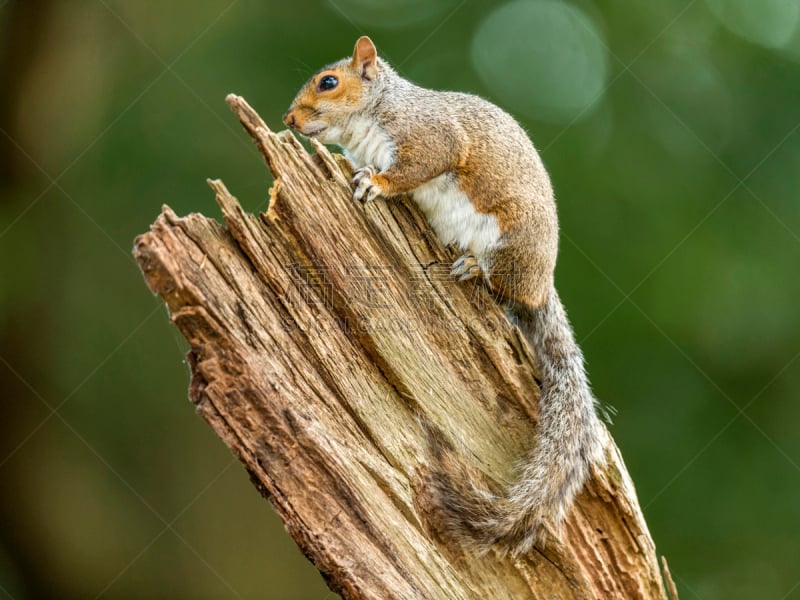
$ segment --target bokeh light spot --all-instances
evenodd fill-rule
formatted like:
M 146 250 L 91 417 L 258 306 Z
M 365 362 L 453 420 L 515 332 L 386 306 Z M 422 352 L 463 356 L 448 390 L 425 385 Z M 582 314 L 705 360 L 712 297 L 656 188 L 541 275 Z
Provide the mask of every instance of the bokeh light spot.
M 513 110 L 537 119 L 555 122 L 565 122 L 588 115 L 590 108 L 603 96 L 607 73 L 607 51 L 598 28 L 587 15 L 578 9 L 558 0 L 516 0 L 492 12 L 481 24 L 472 41 L 472 61 L 480 77 L 494 95 Z
M 709 9 L 724 26 L 732 32 L 756 44 L 770 48 L 778 48 L 789 42 L 800 18 L 800 2 L 796 0 L 706 0 Z

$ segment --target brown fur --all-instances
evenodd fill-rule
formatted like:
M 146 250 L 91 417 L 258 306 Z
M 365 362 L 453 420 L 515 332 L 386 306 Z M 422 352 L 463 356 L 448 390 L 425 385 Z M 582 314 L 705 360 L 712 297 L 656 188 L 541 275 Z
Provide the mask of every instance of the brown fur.
M 447 530 L 482 551 L 494 546 L 517 554 L 527 552 L 539 538 L 547 522 L 558 527 L 596 462 L 602 459 L 601 428 L 585 374 L 582 356 L 552 282 L 558 244 L 558 223 L 551 182 L 532 143 L 514 119 L 495 105 L 473 95 L 424 89 L 406 81 L 379 59 L 370 38 L 360 37 L 351 57 L 328 66 L 305 83 L 283 120 L 299 132 L 342 145 L 347 151 L 376 163 L 359 168 L 354 179 L 356 199 L 411 193 L 438 231 L 468 240 L 460 242 L 467 255 L 454 266 L 454 273 L 466 278 L 482 273 L 497 297 L 502 298 L 510 318 L 518 324 L 532 346 L 543 376 L 538 441 L 520 466 L 519 480 L 501 496 L 492 495 L 470 476 L 456 482 L 440 473 L 431 478 L 431 486 L 439 499 Z M 340 79 L 336 90 L 320 91 L 318 81 L 328 73 Z M 472 207 L 469 215 L 459 203 L 464 195 Z

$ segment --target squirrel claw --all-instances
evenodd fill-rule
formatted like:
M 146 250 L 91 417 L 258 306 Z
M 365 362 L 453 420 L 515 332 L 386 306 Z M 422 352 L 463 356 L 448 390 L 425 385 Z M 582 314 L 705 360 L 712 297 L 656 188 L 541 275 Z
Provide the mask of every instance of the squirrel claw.
M 381 193 L 380 187 L 372 182 L 372 177 L 377 173 L 377 169 L 373 166 L 369 165 L 364 167 L 357 169 L 351 181 L 355 188 L 353 195 L 354 200 L 361 201 L 365 203 L 371 201 Z
M 458 281 L 465 281 L 477 277 L 482 277 L 484 274 L 476 258 L 470 254 L 464 254 L 452 264 L 451 275 L 458 277 Z
M 357 186 L 365 178 L 370 178 L 377 173 L 377 169 L 373 165 L 368 165 L 363 167 L 356 169 L 352 178 L 351 181 L 352 184 Z

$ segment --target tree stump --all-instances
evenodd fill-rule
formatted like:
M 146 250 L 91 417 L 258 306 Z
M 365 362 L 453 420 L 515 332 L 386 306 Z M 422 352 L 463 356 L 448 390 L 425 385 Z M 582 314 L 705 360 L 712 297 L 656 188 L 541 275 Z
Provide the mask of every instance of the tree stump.
M 266 214 L 248 215 L 220 181 L 210 181 L 226 225 L 195 213 L 179 219 L 166 205 L 149 232 L 136 238 L 134 253 L 151 290 L 166 301 L 173 322 L 190 343 L 191 380 L 189 394 L 197 410 L 246 467 L 256 488 L 273 503 L 287 530 L 335 592 L 352 599 L 667 599 L 654 547 L 618 449 L 607 435 L 607 459 L 579 496 L 561 532 L 551 532 L 545 544 L 523 559 L 473 555 L 437 530 L 435 502 L 427 492 L 426 479 L 439 465 L 435 446 L 443 444 L 494 485 L 503 486 L 515 477 L 515 464 L 535 442 L 538 391 L 536 367 L 529 348 L 481 284 L 455 282 L 448 274 L 454 254 L 440 244 L 408 198 L 360 205 L 351 201 L 350 164 L 312 140 L 317 153 L 311 156 L 290 133 L 273 134 L 242 98 L 231 95 L 227 100 L 276 176 Z

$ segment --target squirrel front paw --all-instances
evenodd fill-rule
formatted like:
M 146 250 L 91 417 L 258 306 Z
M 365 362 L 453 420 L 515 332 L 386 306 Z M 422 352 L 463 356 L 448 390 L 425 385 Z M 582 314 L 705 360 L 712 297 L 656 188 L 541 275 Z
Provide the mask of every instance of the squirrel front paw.
M 365 203 L 371 201 L 376 197 L 382 193 L 379 185 L 373 181 L 373 177 L 377 174 L 377 169 L 373 166 L 369 165 L 356 170 L 351 182 L 355 187 L 353 195 L 353 199 L 357 201 L 361 201 Z

